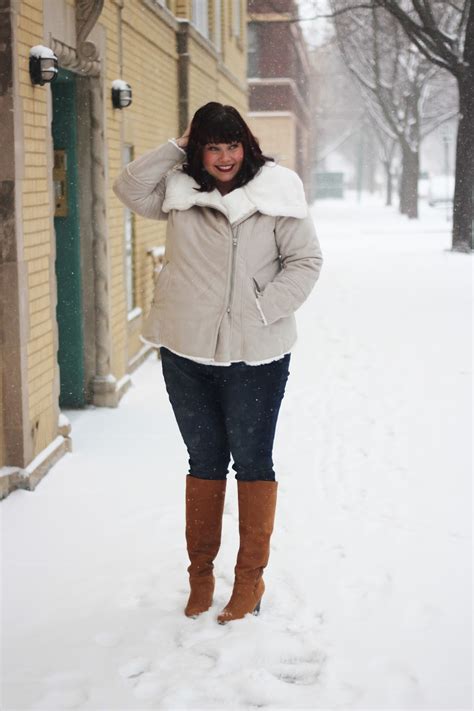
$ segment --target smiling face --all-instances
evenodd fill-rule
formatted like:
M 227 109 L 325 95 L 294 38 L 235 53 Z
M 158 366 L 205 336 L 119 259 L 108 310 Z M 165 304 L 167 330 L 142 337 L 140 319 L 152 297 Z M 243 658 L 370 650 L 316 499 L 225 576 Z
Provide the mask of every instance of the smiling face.
M 244 150 L 242 142 L 236 142 L 230 143 L 209 143 L 204 146 L 202 157 L 203 166 L 210 175 L 215 178 L 218 189 L 222 193 L 229 192 L 233 186 L 233 182 L 239 171 L 242 165 L 244 157 Z

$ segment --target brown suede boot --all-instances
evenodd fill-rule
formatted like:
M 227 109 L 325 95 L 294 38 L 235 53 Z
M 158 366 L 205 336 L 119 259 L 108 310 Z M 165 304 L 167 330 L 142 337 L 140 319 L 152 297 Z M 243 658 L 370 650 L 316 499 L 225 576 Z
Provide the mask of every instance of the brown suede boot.
M 265 588 L 262 576 L 269 559 L 270 545 L 270 540 L 273 529 L 276 506 L 278 483 L 273 481 L 238 481 L 239 528 L 240 538 L 240 544 L 235 571 L 235 580 L 232 595 L 229 602 L 218 616 L 218 624 L 225 624 L 229 621 L 242 618 L 248 613 L 257 614 L 260 608 L 260 604 Z
M 213 562 L 219 550 L 221 539 L 222 523 L 226 484 L 226 480 L 207 480 L 188 475 L 186 479 L 186 538 L 188 555 L 191 563 L 188 569 L 191 592 L 185 610 L 185 616 L 195 617 L 211 608 L 215 582 L 213 572 Z

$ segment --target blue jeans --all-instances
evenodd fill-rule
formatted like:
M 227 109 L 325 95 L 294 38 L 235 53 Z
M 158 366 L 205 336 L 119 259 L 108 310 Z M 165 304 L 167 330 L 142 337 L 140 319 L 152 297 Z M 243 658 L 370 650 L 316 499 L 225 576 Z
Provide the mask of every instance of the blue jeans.
M 229 366 L 217 366 L 202 364 L 177 355 L 162 346 L 161 351 L 162 369 L 168 395 L 183 439 L 189 453 L 189 475 L 205 479 L 226 479 L 231 454 L 237 481 L 275 480 L 272 453 L 277 420 L 289 373 L 290 354 L 285 355 L 282 359 L 258 366 L 249 366 L 242 362 L 234 363 Z

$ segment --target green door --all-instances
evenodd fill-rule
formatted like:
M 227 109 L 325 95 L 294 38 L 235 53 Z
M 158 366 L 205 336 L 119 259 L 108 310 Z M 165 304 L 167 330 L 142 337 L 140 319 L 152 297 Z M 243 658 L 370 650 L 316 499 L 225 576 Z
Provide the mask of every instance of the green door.
M 84 360 L 83 316 L 80 238 L 78 204 L 78 172 L 77 167 L 76 86 L 74 74 L 61 69 L 57 79 L 52 85 L 53 115 L 52 131 L 54 148 L 54 162 L 55 214 L 54 221 L 56 241 L 57 317 L 59 341 L 58 358 L 60 373 L 60 407 L 81 407 L 85 405 Z

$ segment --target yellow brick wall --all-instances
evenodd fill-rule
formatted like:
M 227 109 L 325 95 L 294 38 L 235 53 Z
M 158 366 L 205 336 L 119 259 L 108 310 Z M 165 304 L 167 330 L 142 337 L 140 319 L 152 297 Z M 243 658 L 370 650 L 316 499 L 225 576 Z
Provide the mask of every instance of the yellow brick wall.
M 241 34 L 239 38 L 232 34 L 232 0 L 224 0 L 222 4 L 221 21 L 222 26 L 221 33 L 222 46 L 220 59 L 217 61 L 211 53 L 207 52 L 198 41 L 190 39 L 190 110 L 191 114 L 200 106 L 208 101 L 217 101 L 234 106 L 245 115 L 248 105 L 247 93 L 245 89 L 246 81 L 246 5 L 245 0 L 238 0 L 241 4 Z M 214 9 L 214 0 L 209 0 L 210 17 L 211 25 Z M 228 78 L 226 69 L 238 80 L 237 84 Z M 219 69 L 222 62 L 223 70 Z
M 54 234 L 49 189 L 50 171 L 45 150 L 47 143 L 47 113 L 48 87 L 32 87 L 28 71 L 29 53 L 30 46 L 43 43 L 43 0 L 24 0 L 18 5 L 17 28 L 19 75 L 19 98 L 23 115 L 23 136 L 17 135 L 23 146 L 24 154 L 23 166 L 18 166 L 21 177 L 21 211 L 24 243 L 23 258 L 27 262 L 29 310 L 29 325 L 27 351 L 28 362 L 29 416 L 35 456 L 56 437 L 58 407 L 54 384 L 57 371 L 55 336 L 55 304 L 52 296 L 55 279 L 54 272 Z
M 119 9 L 112 0 L 106 0 L 102 13 L 98 21 L 105 31 L 104 84 L 106 154 L 108 162 L 107 170 L 110 178 L 107 205 L 108 252 L 109 266 L 109 295 L 110 301 L 109 324 L 112 347 L 111 356 L 111 372 L 118 380 L 124 375 L 126 368 L 124 353 L 126 346 L 126 305 L 124 289 L 124 244 L 121 211 L 111 189 L 111 184 L 121 167 L 121 154 L 120 113 L 112 108 L 110 97 L 110 89 L 112 81 L 120 77 L 119 64 L 118 16 Z
M 295 141 L 295 120 L 293 116 L 263 116 L 259 117 L 251 116 L 248 119 L 248 123 L 254 135 L 258 138 L 263 153 L 274 158 L 282 165 L 292 169 L 296 169 Z
M 126 371 L 128 359 L 142 347 L 135 328 L 128 327 L 125 285 L 125 263 L 124 208 L 112 192 L 112 182 L 122 169 L 122 143 L 132 145 L 136 157 L 157 146 L 176 135 L 178 128 L 178 100 L 176 43 L 174 29 L 163 21 L 139 0 L 131 0 L 125 4 L 122 16 L 123 76 L 120 77 L 117 30 L 117 11 L 114 5 L 106 2 L 99 22 L 106 28 L 107 39 L 105 84 L 108 88 L 114 79 L 122 78 L 133 86 L 133 104 L 125 110 L 114 110 L 109 100 L 106 104 L 106 135 L 108 150 L 109 193 L 108 206 L 108 223 L 112 279 L 111 288 L 113 360 L 113 374 L 119 379 Z M 135 300 L 145 316 L 149 307 L 153 286 L 153 267 L 151 258 L 147 253 L 148 248 L 164 243 L 164 224 L 134 216 L 135 250 L 134 256 L 135 276 Z
M 109 148 L 109 175 L 111 179 L 121 170 L 120 134 L 124 143 L 133 146 L 136 157 L 176 135 L 178 131 L 178 62 L 174 29 L 163 22 L 139 0 L 131 0 L 125 4 L 122 15 L 123 78 L 133 86 L 133 104 L 123 111 L 108 110 L 107 140 Z M 113 335 L 113 374 L 120 378 L 126 365 L 123 357 L 124 347 L 129 359 L 141 346 L 136 325 L 126 328 L 127 318 L 124 290 L 124 209 L 110 190 L 108 218 L 109 239 L 115 243 L 116 277 L 112 287 L 112 306 L 115 313 Z M 247 109 L 247 97 L 245 92 L 220 71 L 214 54 L 206 49 L 198 39 L 189 38 L 189 116 L 206 101 L 215 100 L 234 105 L 245 115 Z M 146 252 L 150 247 L 163 244 L 165 237 L 165 224 L 134 216 L 135 242 L 135 287 L 136 305 L 142 308 L 144 318 L 147 314 L 153 290 L 152 260 Z M 246 77 L 246 57 L 243 45 L 239 47 L 236 39 L 229 36 L 230 12 L 226 12 L 227 2 L 223 2 L 222 40 L 234 62 L 232 73 L 238 71 L 240 80 L 244 85 Z M 99 21 L 106 27 L 107 35 L 107 68 L 106 85 L 119 75 L 115 51 L 114 28 L 118 24 L 107 3 Z M 171 8 L 177 16 L 189 19 L 190 3 L 177 1 Z M 128 330 L 128 344 L 123 342 Z
M 189 18 L 191 13 L 191 0 L 172 0 L 170 4 L 170 10 L 174 13 L 176 17 L 183 18 Z
M 118 8 L 114 0 L 106 0 L 99 22 L 105 32 L 104 82 L 105 92 L 105 126 L 108 185 L 107 206 L 110 288 L 110 322 L 112 349 L 112 372 L 118 380 L 126 373 L 128 360 L 140 348 L 135 329 L 128 326 L 125 286 L 124 210 L 111 188 L 113 180 L 122 168 L 122 146 L 124 142 L 133 145 L 136 157 L 178 133 L 178 81 L 175 31 L 140 0 L 127 0 L 122 13 L 123 78 L 133 86 L 133 105 L 122 111 L 112 109 L 109 86 L 120 74 L 118 23 Z M 17 48 L 19 67 L 19 96 L 23 135 L 17 134 L 24 148 L 23 165 L 19 166 L 21 197 L 20 207 L 24 242 L 23 257 L 27 265 L 29 309 L 29 324 L 27 348 L 30 427 L 34 442 L 34 456 L 41 451 L 56 437 L 58 406 L 57 380 L 58 376 L 55 275 L 55 244 L 51 187 L 51 163 L 47 154 L 49 123 L 48 115 L 49 87 L 32 87 L 28 70 L 29 50 L 32 45 L 44 43 L 42 0 L 19 0 L 16 18 Z M 246 93 L 220 70 L 216 58 L 196 41 L 190 38 L 190 113 L 210 99 L 232 104 L 245 114 L 247 107 Z M 146 315 L 152 292 L 152 262 L 146 250 L 164 242 L 164 224 L 135 217 L 135 279 L 136 301 Z M 230 35 L 231 3 L 223 2 L 222 57 L 225 65 L 245 84 L 245 36 L 238 39 Z M 189 2 L 174 0 L 175 13 L 188 18 Z M 130 343 L 129 332 L 134 332 Z
M 213 55 L 209 52 L 196 40 L 190 37 L 189 44 L 190 61 L 189 70 L 189 108 L 190 118 L 200 106 L 208 101 L 217 100 L 217 63 Z
M 247 42 L 246 29 L 246 0 L 240 0 L 241 6 L 241 34 L 239 38 L 232 35 L 232 5 L 231 0 L 223 0 L 222 5 L 222 61 L 224 68 L 231 69 L 233 75 L 238 79 L 240 84 L 246 86 L 247 64 L 246 46 Z M 248 92 L 228 79 L 225 72 L 218 72 L 218 99 L 221 103 L 233 105 L 241 112 L 244 118 L 248 108 Z

